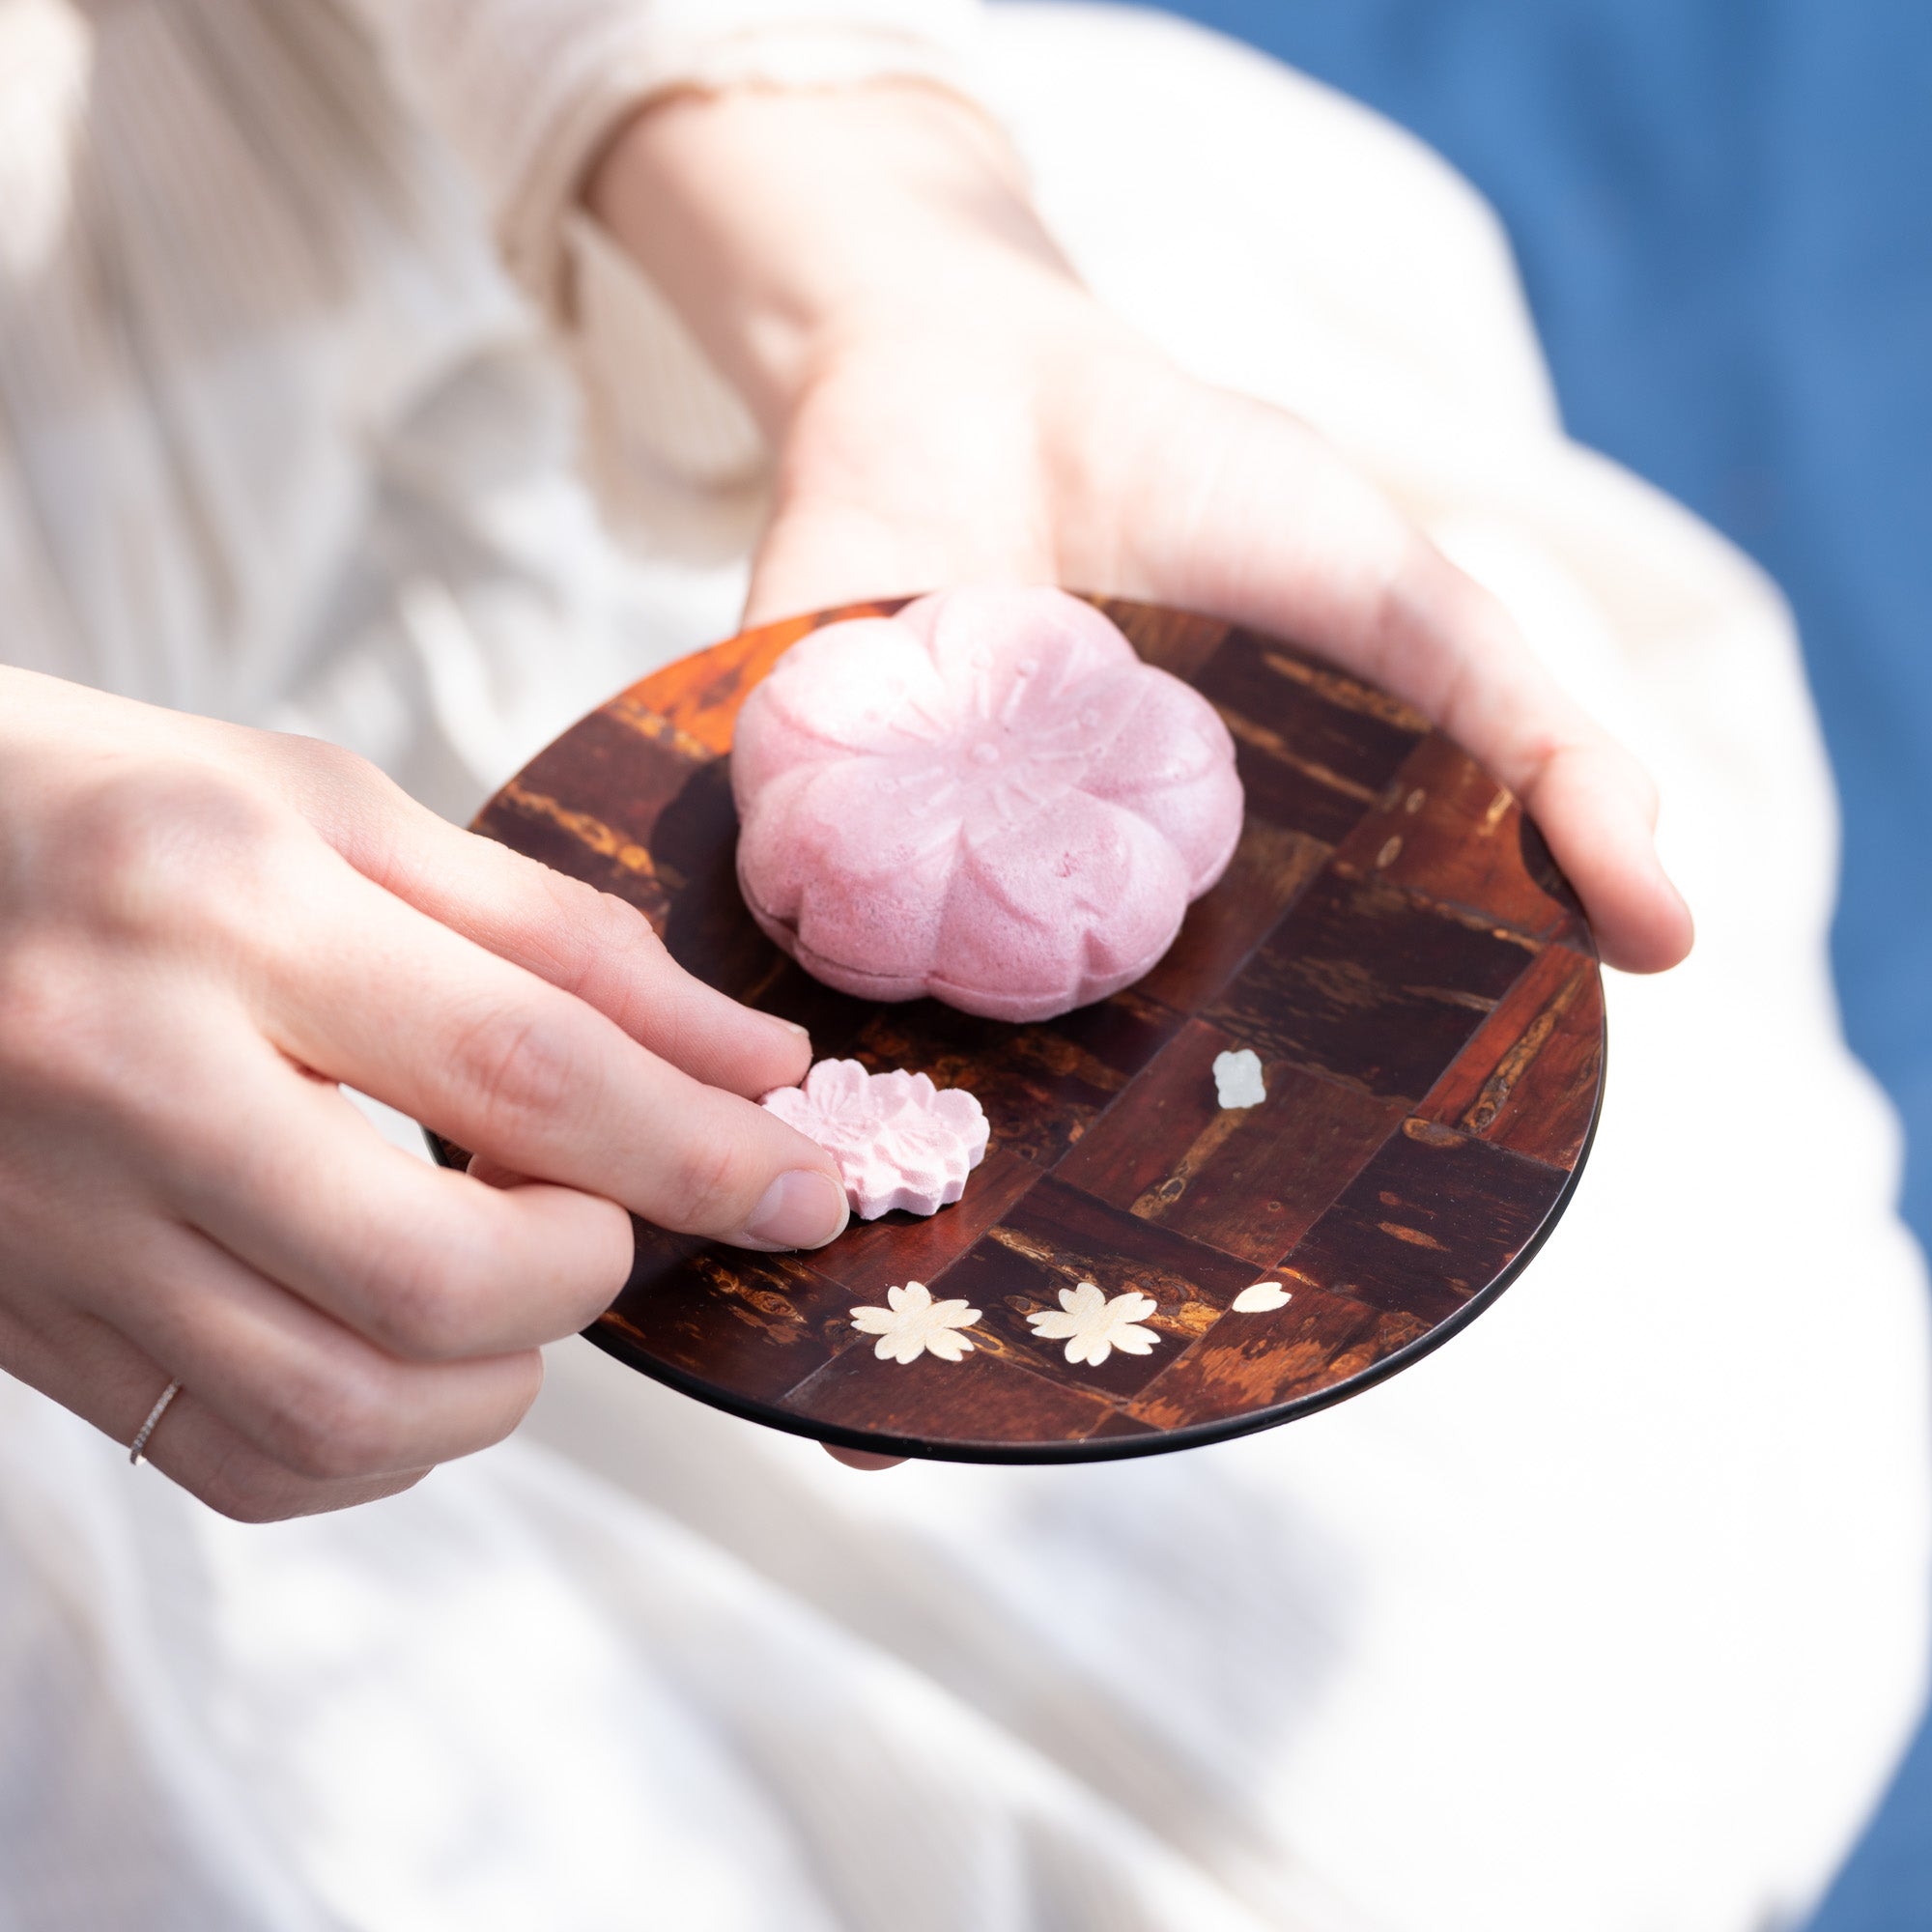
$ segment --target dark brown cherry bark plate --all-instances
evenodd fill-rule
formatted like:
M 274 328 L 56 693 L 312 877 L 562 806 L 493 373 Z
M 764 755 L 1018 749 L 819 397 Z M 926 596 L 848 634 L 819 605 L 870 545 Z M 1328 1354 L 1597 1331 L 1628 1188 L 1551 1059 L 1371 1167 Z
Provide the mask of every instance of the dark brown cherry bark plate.
M 1598 961 L 1577 902 L 1513 798 L 1417 714 L 1284 642 L 1192 614 L 1095 599 L 1151 662 L 1192 683 L 1219 708 L 1237 744 L 1247 818 L 1236 860 L 1151 975 L 1111 999 L 1046 1023 L 1014 1027 L 932 1003 L 869 1004 L 822 987 L 764 939 L 740 901 L 727 756 L 739 703 L 791 643 L 827 621 L 899 608 L 862 604 L 746 633 L 647 678 L 574 726 L 488 804 L 476 829 L 644 910 L 682 965 L 736 998 L 809 1026 L 817 1055 L 922 1071 L 980 1097 L 992 1141 L 961 1202 L 925 1220 L 895 1212 L 812 1254 L 759 1256 L 638 1224 L 634 1273 L 589 1339 L 642 1373 L 746 1418 L 849 1447 L 972 1462 L 1080 1461 L 1176 1450 L 1285 1421 L 1363 1390 L 1441 1343 L 1500 1294 L 1547 1236 L 1576 1185 L 1600 1108 L 1605 1033 Z M 1151 1348 L 1076 1363 L 1027 1321 L 1083 1283 L 1151 1298 Z M 961 1358 L 884 1359 L 851 1317 L 911 1281 L 979 1311 Z M 1220 1052 L 1248 1047 L 1263 1061 L 1267 1099 L 1252 1109 L 1220 1109 L 1210 1066 Z M 1282 1285 L 1285 1305 L 1242 1313 L 1235 1298 L 1264 1281 Z

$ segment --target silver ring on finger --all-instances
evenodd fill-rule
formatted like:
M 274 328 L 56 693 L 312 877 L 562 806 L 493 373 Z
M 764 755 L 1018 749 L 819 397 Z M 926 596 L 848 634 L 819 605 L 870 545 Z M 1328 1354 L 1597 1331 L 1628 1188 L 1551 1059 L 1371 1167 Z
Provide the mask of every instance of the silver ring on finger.
M 144 1460 L 146 1447 L 154 1432 L 174 1399 L 181 1392 L 182 1384 L 178 1379 L 169 1382 L 135 1435 L 130 1445 L 129 1456 L 130 1465 L 139 1466 Z

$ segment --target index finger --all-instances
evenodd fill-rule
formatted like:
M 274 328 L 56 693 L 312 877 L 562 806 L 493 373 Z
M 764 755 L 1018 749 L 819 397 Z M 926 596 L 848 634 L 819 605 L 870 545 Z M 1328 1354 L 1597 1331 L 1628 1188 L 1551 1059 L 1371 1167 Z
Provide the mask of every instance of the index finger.
M 409 907 L 338 860 L 310 869 L 302 905 L 272 924 L 275 953 L 257 994 L 259 1022 L 286 1054 L 318 1071 L 370 1093 L 515 1173 L 602 1196 L 661 1226 L 756 1247 L 815 1247 L 835 1237 L 846 1221 L 845 1192 L 831 1155 L 746 1097 L 706 1085 L 645 1048 L 604 1013 Z
M 261 769 L 344 860 L 365 878 L 446 928 L 598 1010 L 637 1041 L 703 1084 L 751 1097 L 801 1080 L 810 1062 L 810 1036 L 791 1021 L 743 1006 L 680 967 L 643 914 L 626 901 L 497 842 L 447 824 L 356 756 L 317 741 L 277 740 L 291 754 Z

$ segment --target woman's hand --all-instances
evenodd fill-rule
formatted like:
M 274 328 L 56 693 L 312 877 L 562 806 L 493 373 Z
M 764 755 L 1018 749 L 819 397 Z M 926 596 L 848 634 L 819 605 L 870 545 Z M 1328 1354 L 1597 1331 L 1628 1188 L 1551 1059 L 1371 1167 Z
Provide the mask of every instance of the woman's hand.
M 844 1226 L 845 1200 L 829 1156 L 746 1098 L 803 1076 L 810 1042 L 789 1024 L 743 1009 L 683 974 L 633 908 L 435 819 L 355 756 L 314 742 L 217 726 L 0 668 L 0 1363 L 125 1443 L 169 1380 L 184 1383 L 148 1450 L 155 1463 L 223 1513 L 257 1520 L 337 1507 L 405 1489 L 436 1463 L 496 1442 L 517 1424 L 540 1382 L 539 1345 L 581 1329 L 614 1298 L 631 1263 L 628 1208 L 665 1225 L 756 1247 L 818 1246 Z M 381 1141 L 336 1089 L 340 1080 L 376 1094 L 475 1150 L 503 1185 L 434 1169 Z
M 1654 851 L 1655 792 L 1641 768 L 1545 673 L 1497 602 L 1457 569 L 1314 432 L 1283 411 L 1194 382 L 1103 310 L 1073 277 L 1028 208 L 1013 162 L 995 133 L 969 109 L 923 87 L 878 87 L 836 95 L 741 95 L 669 101 L 642 113 L 609 154 L 592 185 L 592 206 L 672 298 L 761 419 L 781 455 L 776 513 L 758 554 L 748 615 L 755 621 L 844 601 L 978 581 L 1041 582 L 1173 604 L 1294 638 L 1423 710 L 1523 800 L 1586 905 L 1606 961 L 1638 972 L 1671 967 L 1690 951 L 1691 920 Z

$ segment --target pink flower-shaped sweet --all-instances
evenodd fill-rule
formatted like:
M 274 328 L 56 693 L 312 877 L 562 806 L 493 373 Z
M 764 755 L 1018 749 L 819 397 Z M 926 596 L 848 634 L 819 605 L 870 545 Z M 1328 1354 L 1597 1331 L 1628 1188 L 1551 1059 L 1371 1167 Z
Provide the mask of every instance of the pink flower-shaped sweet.
M 779 1089 L 763 1096 L 760 1104 L 835 1155 L 854 1212 L 867 1221 L 897 1208 L 927 1215 L 961 1197 L 968 1173 L 983 1158 L 988 1139 L 988 1124 L 978 1099 L 963 1088 L 938 1089 L 927 1075 L 895 1071 L 871 1075 L 860 1062 L 821 1060 L 810 1071 L 802 1087 Z
M 1043 1018 L 1103 997 L 1146 974 L 1174 941 L 1188 903 L 1220 878 L 1241 829 L 1242 796 L 1230 735 L 1209 704 L 1180 680 L 1141 662 L 1121 631 L 1091 606 L 1054 589 L 959 589 L 916 601 L 895 617 L 832 625 L 798 643 L 743 704 L 731 769 L 742 827 L 737 865 L 745 899 L 763 929 L 821 980 L 857 995 L 893 1001 L 930 994 L 970 1011 L 1014 1022 Z

